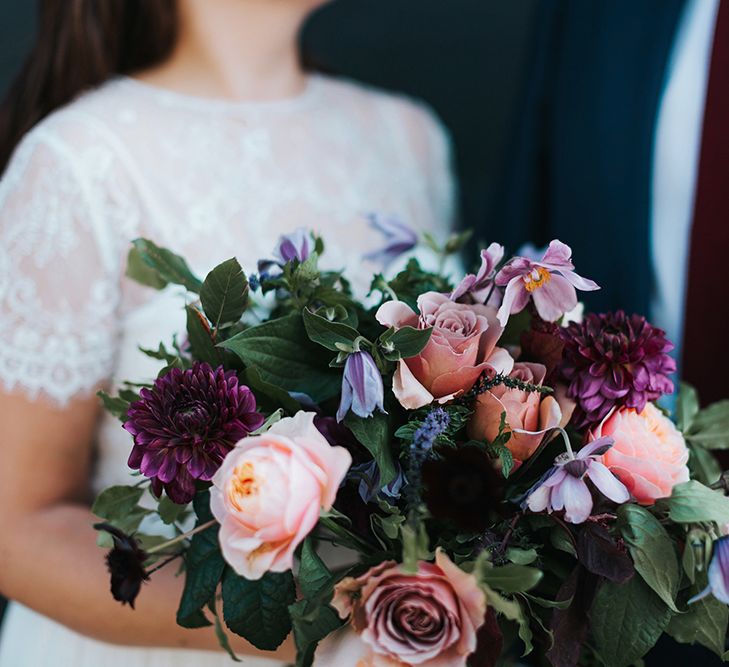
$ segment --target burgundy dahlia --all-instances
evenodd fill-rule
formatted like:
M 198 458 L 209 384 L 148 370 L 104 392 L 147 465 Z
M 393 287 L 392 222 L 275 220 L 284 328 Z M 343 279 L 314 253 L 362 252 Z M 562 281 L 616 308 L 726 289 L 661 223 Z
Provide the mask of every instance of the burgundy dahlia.
M 561 332 L 565 345 L 561 373 L 569 385 L 568 396 L 577 402 L 574 419 L 579 427 L 597 424 L 615 407 L 626 407 L 642 411 L 648 401 L 657 400 L 661 395 L 673 392 L 674 386 L 669 377 L 676 369 L 675 361 L 667 354 L 675 346 L 666 339 L 664 331 L 649 324 L 644 317 L 637 315 L 628 316 L 622 311 L 604 314 L 588 314 L 582 323 L 572 323 Z
M 171 500 L 182 505 L 190 502 L 195 494 L 195 480 L 209 481 L 218 469 L 226 455 L 238 441 L 260 427 L 265 419 L 256 410 L 256 398 L 248 387 L 240 384 L 234 371 L 226 372 L 222 366 L 214 370 L 209 364 L 196 362 L 191 369 L 183 370 L 176 368 L 156 380 L 152 389 L 142 389 L 139 400 L 131 405 L 124 426 L 134 437 L 134 445 L 128 461 L 129 467 L 140 470 L 142 474 L 151 479 L 153 492 L 159 496 L 164 488 Z

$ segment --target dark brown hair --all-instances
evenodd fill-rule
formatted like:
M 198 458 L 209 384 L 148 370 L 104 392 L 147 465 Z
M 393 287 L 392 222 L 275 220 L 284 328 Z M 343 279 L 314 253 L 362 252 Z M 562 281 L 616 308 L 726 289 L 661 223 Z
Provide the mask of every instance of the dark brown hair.
M 4 170 L 14 149 L 24 134 L 52 111 L 71 101 L 80 93 L 103 82 L 116 74 L 125 73 L 151 66 L 163 60 L 171 53 L 177 37 L 178 17 L 176 0 L 39 0 L 39 23 L 35 45 L 0 107 L 0 175 Z

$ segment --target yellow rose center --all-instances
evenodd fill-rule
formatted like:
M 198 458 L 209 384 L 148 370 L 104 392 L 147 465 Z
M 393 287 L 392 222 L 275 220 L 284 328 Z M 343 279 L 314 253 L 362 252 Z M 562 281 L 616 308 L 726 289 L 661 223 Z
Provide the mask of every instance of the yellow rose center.
M 546 269 L 542 267 L 536 267 L 528 274 L 523 277 L 525 288 L 530 293 L 550 282 L 551 278 L 550 272 Z
M 253 464 L 249 462 L 245 462 L 235 468 L 229 486 L 229 497 L 231 502 L 237 510 L 242 511 L 241 502 L 250 497 L 258 493 L 259 485 L 255 475 L 255 470 Z

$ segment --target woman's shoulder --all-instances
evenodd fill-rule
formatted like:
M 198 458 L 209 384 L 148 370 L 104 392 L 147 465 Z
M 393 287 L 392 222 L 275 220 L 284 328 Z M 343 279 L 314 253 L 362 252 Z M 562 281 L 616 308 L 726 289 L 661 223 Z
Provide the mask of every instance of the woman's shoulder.
M 345 77 L 317 74 L 316 77 L 325 95 L 331 103 L 330 107 L 338 112 L 344 107 L 354 116 L 365 120 L 382 119 L 397 129 L 429 141 L 445 140 L 447 134 L 443 124 L 435 111 L 424 101 L 400 92 L 389 91 Z

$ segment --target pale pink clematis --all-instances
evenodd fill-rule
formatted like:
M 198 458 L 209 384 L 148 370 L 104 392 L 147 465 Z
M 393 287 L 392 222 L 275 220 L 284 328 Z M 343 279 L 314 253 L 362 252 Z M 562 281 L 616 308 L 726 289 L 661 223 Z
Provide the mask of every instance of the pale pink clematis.
M 499 292 L 493 289 L 497 266 L 502 261 L 504 254 L 504 247 L 497 243 L 492 243 L 488 248 L 481 251 L 481 266 L 477 274 L 467 274 L 450 294 L 450 298 L 454 301 L 469 299 L 476 303 L 482 304 L 487 302 L 498 305 Z
M 630 494 L 625 486 L 599 459 L 614 443 L 613 438 L 604 437 L 583 446 L 575 455 L 570 449 L 556 458 L 554 466 L 543 479 L 532 488 L 525 501 L 526 506 L 533 512 L 540 512 L 545 510 L 549 512 L 565 510 L 564 520 L 574 524 L 584 523 L 591 515 L 593 507 L 593 498 L 586 481 L 587 477 L 604 496 L 619 504 L 630 500 Z
M 474 576 L 461 570 L 439 548 L 435 563 L 420 562 L 416 574 L 406 573 L 402 566 L 390 561 L 376 566 L 360 577 L 343 579 L 335 588 L 332 604 L 342 618 L 350 618 L 350 625 L 329 636 L 320 644 L 315 657 L 315 666 L 370 667 L 405 667 L 413 665 L 424 667 L 465 667 L 469 655 L 476 650 L 478 629 L 485 622 L 486 598 Z
M 393 380 L 393 393 L 405 409 L 416 409 L 434 402 L 445 403 L 471 388 L 482 374 L 509 373 L 513 366 L 513 359 L 506 350 L 496 345 L 503 331 L 496 318 L 496 309 L 488 306 L 455 303 L 446 295 L 435 292 L 427 292 L 418 298 L 418 314 L 402 301 L 389 301 L 382 305 L 375 316 L 382 325 L 399 329 L 406 326 L 422 329 L 433 328 L 429 342 L 419 355 L 399 361 Z
M 331 509 L 340 485 L 352 463 L 351 454 L 343 447 L 331 446 L 313 423 L 314 413 L 300 411 L 292 418 L 283 418 L 262 435 L 243 438 L 226 457 L 212 481 L 210 510 L 220 524 L 219 541 L 224 560 L 240 575 L 250 580 L 260 579 L 266 572 L 283 572 L 291 569 L 295 550 L 317 523 L 321 511 Z
M 576 288 L 585 291 L 593 291 L 600 288 L 594 281 L 582 277 L 575 273 L 571 258 L 572 252 L 569 246 L 557 240 L 553 240 L 540 261 L 534 261 L 524 257 L 516 257 L 511 260 L 500 270 L 495 279 L 498 286 L 506 287 L 501 307 L 498 312 L 498 319 L 505 327 L 510 315 L 523 311 L 531 298 L 540 317 L 545 321 L 554 322 L 577 306 Z

